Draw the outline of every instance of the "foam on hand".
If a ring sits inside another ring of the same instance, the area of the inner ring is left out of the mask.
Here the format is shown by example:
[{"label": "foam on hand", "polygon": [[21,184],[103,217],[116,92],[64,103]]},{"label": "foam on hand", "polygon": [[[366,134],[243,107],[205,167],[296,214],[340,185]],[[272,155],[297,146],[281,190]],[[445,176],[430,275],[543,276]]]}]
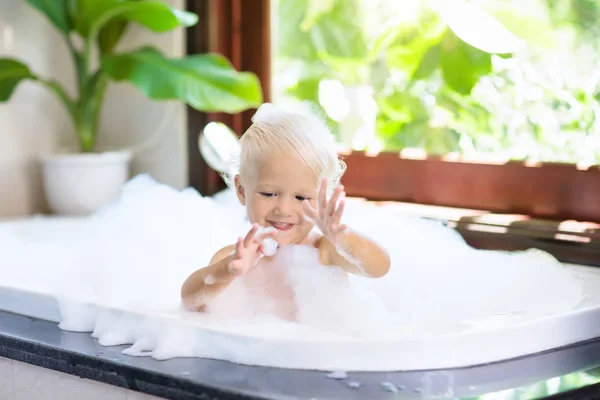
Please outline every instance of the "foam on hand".
[{"label": "foam on hand", "polygon": [[[582,300],[581,283],[552,256],[537,250],[510,253],[474,250],[458,233],[437,223],[405,215],[392,206],[375,206],[364,202],[347,200],[344,223],[381,244],[389,252],[392,262],[390,272],[383,278],[375,279],[347,274],[337,267],[321,265],[315,249],[305,246],[280,246],[272,239],[264,240],[265,255],[273,256],[271,261],[236,280],[212,303],[208,313],[187,312],[181,308],[180,286],[191,273],[208,264],[215,251],[235,242],[235,238],[250,229],[241,205],[225,200],[235,198],[230,189],[213,198],[202,196],[193,189],[178,191],[142,175],[128,182],[119,200],[90,216],[62,226],[63,232],[57,232],[51,219],[34,219],[24,224],[0,224],[0,274],[3,285],[52,294],[60,301],[63,329],[92,332],[103,345],[131,344],[124,354],[151,356],[158,359],[180,356],[230,359],[251,364],[284,366],[292,361],[289,356],[260,350],[249,352],[245,344],[229,341],[226,347],[199,338],[198,328],[279,341],[334,340],[346,341],[350,338],[367,338],[370,342],[434,336],[443,332],[474,328],[477,321],[489,321],[499,316],[511,318],[538,317],[572,310]],[[214,276],[207,275],[204,283],[214,284]]]},{"label": "foam on hand", "polygon": [[263,240],[263,246],[264,254],[267,256],[272,256],[276,254],[278,248],[278,244],[276,240],[271,238],[267,238]]},{"label": "foam on hand", "polygon": [[[276,254],[279,245],[277,241],[270,237],[266,237],[268,238],[263,239],[262,243],[263,247],[263,254],[266,256],[272,256]],[[267,233],[276,232],[277,230],[272,227],[260,227],[256,234],[259,235]]]}]

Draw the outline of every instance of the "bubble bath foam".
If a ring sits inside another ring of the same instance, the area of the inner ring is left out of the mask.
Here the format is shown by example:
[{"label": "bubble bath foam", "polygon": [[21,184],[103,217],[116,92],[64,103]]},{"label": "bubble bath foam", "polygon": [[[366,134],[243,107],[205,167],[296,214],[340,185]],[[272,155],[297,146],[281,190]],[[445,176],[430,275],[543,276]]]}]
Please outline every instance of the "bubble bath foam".
[{"label": "bubble bath foam", "polygon": [[[600,336],[600,274],[593,268],[563,265],[544,252],[533,250],[515,253],[476,250],[468,246],[458,233],[437,223],[405,215],[396,208],[348,200],[344,223],[377,241],[389,251],[393,263],[389,274],[379,280],[347,275],[338,268],[319,265],[315,250],[302,246],[281,246],[270,264],[252,274],[254,278],[236,280],[211,306],[211,313],[188,312],[180,306],[180,286],[190,273],[206,265],[215,252],[246,233],[250,226],[233,193],[227,190],[213,197],[203,197],[190,188],[179,192],[142,175],[130,180],[118,201],[85,218],[36,217],[0,223],[0,309],[54,321],[64,330],[88,332],[105,346],[128,344],[125,354],[166,359],[174,357],[206,357],[253,365],[332,371],[382,371],[448,368],[476,365],[536,353]],[[276,311],[283,305],[267,294],[283,290],[292,291],[296,320],[283,320]]]}]

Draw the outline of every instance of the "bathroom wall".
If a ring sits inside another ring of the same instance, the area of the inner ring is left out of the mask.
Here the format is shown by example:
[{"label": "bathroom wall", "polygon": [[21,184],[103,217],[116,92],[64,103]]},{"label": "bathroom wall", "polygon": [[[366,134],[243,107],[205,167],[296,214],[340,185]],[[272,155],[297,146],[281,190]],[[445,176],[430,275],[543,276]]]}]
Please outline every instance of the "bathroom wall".
[{"label": "bathroom wall", "polygon": [[[0,218],[23,216],[45,211],[38,159],[39,155],[57,148],[74,144],[73,128],[60,102],[43,88],[30,81],[20,85],[9,103],[0,103]],[[126,147],[136,151],[131,170],[132,174],[147,172],[161,182],[180,188],[187,184],[187,163],[185,106],[177,102],[156,102],[148,100],[131,85],[110,83],[101,119],[99,147],[112,149]],[[65,44],[51,23],[39,12],[24,1],[0,1],[0,57],[14,57],[25,61],[34,72],[44,77],[51,77],[67,85],[71,94],[75,94],[74,72],[71,60]],[[152,33],[132,24],[118,48],[124,51],[145,44],[152,44],[171,57],[185,54],[185,33],[183,29],[161,34]],[[182,8],[185,0],[169,0],[174,6]]]},{"label": "bathroom wall", "polygon": [[5,400],[57,399],[116,400],[160,400],[157,397],[98,382],[16,361],[0,357],[0,399]]}]

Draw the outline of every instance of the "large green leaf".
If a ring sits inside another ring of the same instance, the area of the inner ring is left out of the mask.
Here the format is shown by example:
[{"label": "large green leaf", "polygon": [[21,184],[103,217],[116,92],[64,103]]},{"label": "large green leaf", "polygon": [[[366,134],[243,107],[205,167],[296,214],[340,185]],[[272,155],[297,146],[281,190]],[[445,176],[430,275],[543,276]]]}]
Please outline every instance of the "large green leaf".
[{"label": "large green leaf", "polygon": [[[98,33],[97,41],[99,49],[102,53],[111,53],[118,43],[127,29],[129,22],[125,19],[115,17],[103,26]],[[84,23],[80,21],[90,13],[90,6],[93,6],[97,0],[68,0],[71,2],[70,13],[74,22],[73,25],[78,27],[81,34],[85,36],[85,32],[82,31]],[[116,0],[122,3],[139,2],[145,0]]]},{"label": "large green leaf", "polygon": [[14,59],[5,58],[0,60],[0,102],[4,102],[10,99],[10,98],[18,84],[23,80],[28,79],[37,79],[30,71],[26,65]]},{"label": "large green leaf", "polygon": [[180,26],[187,27],[197,24],[198,18],[196,14],[176,9],[161,1],[148,0],[144,1],[127,0],[85,0],[81,18],[79,22],[78,31],[85,37],[97,34],[101,28],[111,21],[116,19],[136,22],[149,29],[156,32],[163,32],[168,31]]},{"label": "large green leaf", "polygon": [[457,92],[464,95],[468,95],[481,77],[490,73],[492,69],[491,55],[488,53],[471,46],[460,39],[448,28],[441,45],[441,65],[444,79],[447,85]]},{"label": "large green leaf", "polygon": [[[386,60],[390,69],[403,72],[408,78],[414,75],[419,68],[425,68],[417,74],[422,77],[431,72],[429,69],[436,67],[428,64],[436,61],[435,56],[432,60],[430,56],[435,55],[435,49],[432,54],[428,54],[431,48],[437,46],[441,41],[446,29],[446,25],[441,19],[437,13],[429,9],[425,9],[416,21],[407,20],[395,28],[396,30],[394,39],[386,51]],[[420,67],[423,63],[427,64]]]},{"label": "large green leaf", "polygon": [[201,111],[210,112],[222,111],[232,113],[258,106],[262,101],[262,94],[260,84],[256,76],[246,72],[237,72],[223,56],[215,54],[192,55],[182,59],[168,59],[155,49],[149,47],[145,47],[132,52],[120,54],[107,55],[102,58],[102,66],[105,72],[118,81],[128,80],[140,89],[144,94],[153,99],[178,99]]},{"label": "large green leaf", "polygon": [[437,70],[440,65],[440,46],[436,45],[429,48],[426,52],[421,59],[419,64],[411,77],[416,80],[425,79],[429,77],[433,72]]},{"label": "large green leaf", "polygon": [[27,0],[28,3],[46,15],[55,26],[61,31],[67,35],[72,30],[68,13],[68,2],[71,0]]},{"label": "large green leaf", "polygon": [[77,27],[80,14],[80,4],[82,0],[64,0],[67,17],[71,29],[75,29]]},{"label": "large green leaf", "polygon": [[100,31],[98,35],[98,45],[101,52],[107,54],[111,53],[125,32],[127,28],[128,24],[127,20],[119,19],[114,19],[103,27]]}]

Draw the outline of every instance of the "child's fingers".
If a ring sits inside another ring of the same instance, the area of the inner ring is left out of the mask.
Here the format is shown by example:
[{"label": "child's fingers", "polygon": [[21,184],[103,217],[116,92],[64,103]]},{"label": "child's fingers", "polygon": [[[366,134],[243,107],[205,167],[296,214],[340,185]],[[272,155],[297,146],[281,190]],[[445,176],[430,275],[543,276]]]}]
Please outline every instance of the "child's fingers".
[{"label": "child's fingers", "polygon": [[315,219],[317,217],[318,213],[310,204],[308,200],[304,200],[302,204],[303,209],[305,214],[311,219]]},{"label": "child's fingers", "polygon": [[336,210],[336,207],[339,199],[343,191],[343,186],[339,186],[334,192],[334,193],[327,206],[327,215],[333,216]]},{"label": "child's fingers", "polygon": [[229,267],[229,271],[237,275],[242,267],[241,262],[243,255],[243,240],[240,236],[236,242],[235,249],[235,254],[233,260],[230,262]]},{"label": "child's fingers", "polygon": [[232,260],[230,264],[229,265],[229,269],[230,273],[237,275],[239,271],[239,266],[237,261],[235,259],[233,262]]},{"label": "child's fingers", "polygon": [[339,221],[340,221],[344,211],[345,201],[343,200],[341,200],[339,205],[336,211],[335,212],[334,217],[335,221],[339,223]]},{"label": "child's fingers", "polygon": [[319,193],[318,198],[319,214],[322,219],[324,216],[325,211],[327,203],[326,197],[327,181],[326,179],[323,179]]},{"label": "child's fingers", "polygon": [[320,191],[324,191],[325,192],[327,188],[328,182],[327,178],[323,178],[321,182],[321,186]]},{"label": "child's fingers", "polygon": [[241,258],[241,254],[243,251],[243,239],[240,237],[239,237],[236,243],[235,250],[235,258]]},{"label": "child's fingers", "polygon": [[250,230],[247,234],[245,238],[243,243],[244,245],[244,247],[248,247],[252,241],[255,235],[259,228],[259,225],[257,224],[253,224],[252,228]]}]

